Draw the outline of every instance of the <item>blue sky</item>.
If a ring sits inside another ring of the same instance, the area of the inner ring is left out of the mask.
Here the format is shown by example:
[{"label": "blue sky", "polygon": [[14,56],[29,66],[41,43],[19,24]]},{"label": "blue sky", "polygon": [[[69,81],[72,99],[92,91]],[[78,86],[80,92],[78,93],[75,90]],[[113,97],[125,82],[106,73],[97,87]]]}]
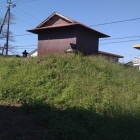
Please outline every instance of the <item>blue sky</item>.
[{"label": "blue sky", "polygon": [[[140,55],[140,51],[132,48],[133,44],[140,44],[140,19],[126,22],[122,22],[118,23],[101,25],[99,26],[98,24],[106,23],[125,20],[134,19],[140,18],[139,10],[140,0],[33,0],[12,0],[13,3],[17,6],[14,8],[11,7],[11,13],[14,14],[15,20],[12,22],[16,23],[10,26],[10,30],[16,35],[23,35],[21,36],[15,36],[15,42],[10,43],[14,46],[17,46],[16,53],[20,54],[26,49],[29,53],[37,47],[37,39],[37,35],[31,34],[26,31],[26,30],[34,28],[45,19],[54,12],[57,12],[62,14],[73,19],[82,23],[88,26],[94,25],[98,25],[90,27],[106,34],[110,36],[110,38],[100,39],[99,50],[117,54],[125,56],[120,62],[126,62],[132,60],[134,56]],[[7,0],[0,0],[0,17],[3,17],[6,11],[5,5]],[[124,37],[131,37],[129,38],[123,38]],[[114,39],[116,38],[120,38],[122,39]],[[36,45],[36,46],[29,46],[31,45]]]}]

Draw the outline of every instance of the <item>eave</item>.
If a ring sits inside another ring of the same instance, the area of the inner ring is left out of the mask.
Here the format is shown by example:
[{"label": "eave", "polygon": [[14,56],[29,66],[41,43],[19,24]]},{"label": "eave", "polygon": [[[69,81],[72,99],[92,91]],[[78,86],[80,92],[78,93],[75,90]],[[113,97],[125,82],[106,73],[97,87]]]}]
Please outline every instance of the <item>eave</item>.
[{"label": "eave", "polygon": [[72,24],[67,24],[52,26],[41,27],[37,28],[39,27],[29,30],[26,31],[33,33],[38,34],[41,32],[49,29],[53,29],[67,27],[78,26],[84,28],[93,32],[97,34],[98,34],[99,38],[104,37],[111,37],[107,35],[98,31],[91,28],[83,24],[77,23],[70,23]]},{"label": "eave", "polygon": [[106,52],[100,51],[98,51],[98,54],[103,54],[104,55],[111,56],[119,58],[124,58],[124,56],[119,55]]}]

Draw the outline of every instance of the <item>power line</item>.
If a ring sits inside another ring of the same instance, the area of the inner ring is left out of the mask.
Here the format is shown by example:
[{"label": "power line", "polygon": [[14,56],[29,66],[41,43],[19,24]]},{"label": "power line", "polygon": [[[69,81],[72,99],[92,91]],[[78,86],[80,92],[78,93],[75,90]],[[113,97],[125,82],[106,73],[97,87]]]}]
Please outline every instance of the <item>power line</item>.
[{"label": "power line", "polygon": [[[102,41],[111,40],[120,39],[131,38],[140,37],[140,36],[130,36],[126,37],[116,38],[107,39],[99,40]],[[17,35],[12,35],[12,37],[19,36],[23,36],[32,35],[34,34],[19,34]]]},{"label": "power line", "polygon": [[[31,34],[21,34],[17,35],[12,35],[8,37],[15,37],[24,36],[33,35]],[[6,38],[4,37],[0,37],[0,39]]]},{"label": "power line", "polygon": [[[134,18],[130,19],[122,20],[110,22],[102,23],[94,25],[91,25],[88,27],[97,26],[103,25],[112,24],[124,22],[127,22],[136,20],[140,20],[140,18]],[[38,1],[36,0],[28,0],[24,2],[20,2],[22,3],[25,3],[34,1]],[[23,11],[25,13],[31,17],[37,20],[40,20],[27,13]],[[18,2],[19,2],[19,1],[18,0]]]},{"label": "power line", "polygon": [[36,0],[29,0],[27,1],[23,2],[25,1],[21,2],[17,2],[16,4],[21,4],[30,2],[34,1],[38,1]]},{"label": "power line", "polygon": [[99,45],[104,44],[108,44],[119,43],[126,42],[139,41],[140,39],[136,39],[138,40],[128,40],[124,41],[112,42],[102,43]]},{"label": "power line", "polygon": [[[26,49],[37,49],[35,48],[28,48],[24,47],[22,48],[18,48],[18,50],[24,49],[28,50]],[[16,49],[17,49],[17,48],[16,47]]]},{"label": "power line", "polygon": [[105,39],[99,41],[113,40],[118,39],[119,39],[132,38],[140,37],[140,36],[129,36],[127,37],[123,37],[117,38]]},{"label": "power line", "polygon": [[19,8],[15,8],[17,9],[23,13],[25,13],[25,15],[27,15],[33,19],[38,20],[36,21],[41,21],[35,17],[24,11]]},{"label": "power line", "polygon": [[104,23],[93,25],[91,25],[88,27],[97,26],[103,25],[112,24],[124,22],[127,22],[136,20],[140,20],[140,18],[132,18],[134,19],[129,19],[117,21]]},{"label": "power line", "polygon": [[31,34],[20,34],[18,35],[14,35],[11,37],[20,36],[24,36],[33,35]]},{"label": "power line", "polygon": [[[140,20],[140,18],[131,18],[133,19],[129,19],[116,21],[103,23],[92,25],[88,26],[90,27],[95,26],[107,25],[110,24],[114,24],[123,22],[127,22],[136,20]],[[17,4],[26,3],[34,1],[39,1],[37,0],[24,0],[22,1],[13,1],[18,3],[15,4]],[[40,20],[36,18],[31,15],[29,16],[37,20]],[[28,13],[25,14],[30,15]],[[0,6],[0,8],[1,8],[1,7]],[[24,11],[24,13],[25,13],[25,12]]]},{"label": "power line", "polygon": [[[16,13],[17,14],[19,14],[20,16],[16,15],[16,20],[17,20],[23,24],[29,27],[30,28],[34,26],[35,26],[35,22],[34,22],[31,20],[27,20],[27,19],[22,13],[20,14],[17,10]],[[23,15],[22,17],[21,14]],[[28,17],[28,19],[29,19],[29,18]]]},{"label": "power line", "polygon": [[25,21],[22,21],[18,19],[17,18],[18,22],[19,22],[25,26],[31,28],[31,26],[29,24],[25,23],[23,22]]},{"label": "power line", "polygon": [[[18,0],[20,1],[16,0],[18,1],[13,1],[14,3],[19,2],[19,3],[24,2],[28,2],[30,0]],[[5,7],[5,4],[3,3],[6,3],[6,0],[5,0],[1,2],[0,3],[1,4],[0,8],[3,7]]]},{"label": "power line", "polygon": [[[34,23],[34,26],[35,26],[35,22],[33,21],[33,19],[26,15],[26,14],[24,14],[24,13],[19,11],[20,11],[15,9],[14,10],[16,14],[17,20],[23,21],[24,22],[24,24],[27,24],[28,27],[30,25],[33,26]],[[17,15],[17,14],[19,14]],[[18,15],[19,15],[19,16]],[[21,16],[22,15],[22,16]],[[26,22],[25,21],[26,21]]]},{"label": "power line", "polygon": [[[12,1],[17,4],[21,4],[31,2],[35,1],[34,2],[39,0],[29,0],[25,1]],[[2,4],[0,7],[0,9],[4,9],[4,6],[6,5]],[[5,3],[3,2],[5,1],[1,2],[2,3]]]},{"label": "power line", "polygon": [[27,47],[34,46],[38,46],[36,45],[27,45],[23,46],[14,46],[18,48],[19,47]]},{"label": "power line", "polygon": [[12,1],[16,3],[17,2],[24,2],[29,0],[14,0],[16,1]]}]

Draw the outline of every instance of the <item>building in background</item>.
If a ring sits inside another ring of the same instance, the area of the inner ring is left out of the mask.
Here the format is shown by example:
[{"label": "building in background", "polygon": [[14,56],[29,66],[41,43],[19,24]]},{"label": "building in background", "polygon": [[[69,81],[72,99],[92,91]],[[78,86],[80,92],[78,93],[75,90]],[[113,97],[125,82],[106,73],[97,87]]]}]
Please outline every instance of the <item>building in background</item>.
[{"label": "building in background", "polygon": [[98,54],[98,50],[99,38],[109,37],[109,36],[105,34],[88,27],[76,21],[69,18],[58,13],[54,13],[51,15],[39,25],[34,29],[28,31],[32,33],[38,34],[38,55],[40,56],[52,53],[63,54],[65,54],[65,49],[66,51],[69,47],[70,43],[76,44],[78,46],[78,50],[84,54],[85,55],[87,55]]},{"label": "building in background", "polygon": [[[140,56],[136,56],[138,57],[134,57],[132,61],[127,62],[126,65],[132,66],[133,67],[139,70],[140,70]],[[132,48],[140,50],[140,44],[136,44],[132,46],[134,47]]]},{"label": "building in background", "polygon": [[38,56],[38,49],[36,49],[34,50],[28,54],[28,57],[34,57]]},{"label": "building in background", "polygon": [[103,58],[104,58],[109,61],[114,62],[118,62],[119,60],[119,58],[125,58],[123,56],[119,55],[106,52],[100,51],[98,51],[98,55],[102,57]]}]

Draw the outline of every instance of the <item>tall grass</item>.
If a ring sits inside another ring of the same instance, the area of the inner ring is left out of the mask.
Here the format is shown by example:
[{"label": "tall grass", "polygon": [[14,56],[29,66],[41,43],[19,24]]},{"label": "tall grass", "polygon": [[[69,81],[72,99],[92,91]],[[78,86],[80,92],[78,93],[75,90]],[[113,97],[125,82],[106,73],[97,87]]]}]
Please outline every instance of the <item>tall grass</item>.
[{"label": "tall grass", "polygon": [[127,113],[137,114],[140,106],[140,92],[139,83],[140,75],[139,71],[131,68],[127,68],[118,64],[111,63],[104,60],[98,57],[67,56],[50,55],[50,56],[42,58],[30,59],[13,59],[9,58],[10,60],[5,59],[1,57],[0,64],[0,95],[1,99],[9,101],[20,102],[24,104],[28,104],[33,105],[35,101],[41,101],[42,103],[51,105],[57,108],[80,107],[87,109],[93,110],[98,113],[103,115],[105,114],[115,116],[120,114]]},{"label": "tall grass", "polygon": [[[91,57],[84,57],[80,55],[66,56],[50,55],[46,57],[25,59],[17,58],[0,58],[0,100],[4,102],[11,103],[21,103],[25,107],[29,109],[38,110],[38,120],[44,122],[49,120],[53,120],[54,129],[51,131],[57,139],[58,130],[62,130],[58,127],[63,127],[63,134],[61,138],[63,139],[66,137],[71,139],[75,139],[77,134],[81,134],[81,137],[78,137],[78,139],[90,139],[94,133],[92,130],[94,125],[98,132],[93,137],[99,137],[98,133],[101,132],[103,137],[106,131],[99,128],[97,130],[96,126],[101,124],[96,123],[97,119],[101,117],[105,117],[109,118],[109,124],[104,125],[104,123],[102,124],[104,129],[106,127],[109,129],[111,125],[110,119],[119,119],[121,116],[123,121],[124,121],[123,117],[139,119],[140,117],[140,72],[132,68],[129,68],[119,64],[109,62],[99,57],[89,56]],[[87,122],[87,126],[81,126],[81,130],[80,128],[74,125],[78,125],[76,121],[78,118],[86,124]],[[83,132],[88,132],[89,134],[84,137],[82,135]],[[70,125],[72,129],[66,129],[65,127]],[[72,127],[70,123],[71,121],[75,122]],[[62,124],[63,121],[67,124],[66,126]],[[113,124],[118,125],[118,120]],[[72,138],[72,134],[73,130],[75,133]],[[69,115],[64,117],[63,113]],[[70,132],[70,136],[67,136],[69,130]],[[67,122],[65,119],[67,118],[70,122]],[[58,121],[62,125],[57,125]],[[54,114],[55,118],[51,119]],[[72,116],[72,114],[76,114],[76,116]],[[73,127],[77,128],[75,131]],[[118,138],[121,134],[119,132]],[[116,128],[119,129],[120,125]],[[79,118],[83,116],[83,119]],[[111,138],[114,138],[112,134]],[[95,118],[92,116],[96,116]],[[125,138],[127,139],[127,135]],[[89,131],[88,126],[90,129]]]}]

